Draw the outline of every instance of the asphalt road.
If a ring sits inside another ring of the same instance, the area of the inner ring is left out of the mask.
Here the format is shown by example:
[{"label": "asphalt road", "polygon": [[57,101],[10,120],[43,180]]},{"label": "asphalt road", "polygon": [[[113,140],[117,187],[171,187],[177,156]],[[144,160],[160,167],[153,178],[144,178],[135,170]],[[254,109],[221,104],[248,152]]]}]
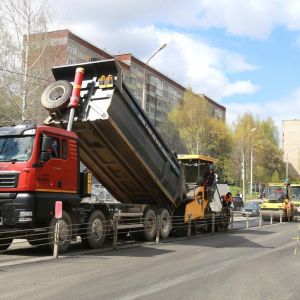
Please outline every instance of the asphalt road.
[{"label": "asphalt road", "polygon": [[242,230],[220,234],[178,240],[171,243],[151,244],[112,251],[107,251],[90,254],[77,254],[56,260],[44,261],[0,268],[1,291],[0,298],[7,299],[156,299],[298,299],[300,294],[299,276],[300,258],[300,252],[295,256],[293,255],[296,243],[292,238],[299,234],[298,223],[287,223],[246,230]]},{"label": "asphalt road", "polygon": [[[51,253],[44,251],[37,247],[33,247],[25,240],[19,239],[15,239],[13,243],[8,250],[1,253],[0,256],[0,267],[8,265],[34,261],[39,260],[47,260],[51,257]],[[246,228],[246,218],[241,216],[240,212],[236,212],[234,218],[234,224],[233,228],[236,230]],[[69,251],[69,252],[74,253],[81,251],[85,248],[79,243],[74,243]],[[249,226],[254,227],[259,225],[259,217],[249,217]],[[112,241],[107,243],[107,247],[111,247]],[[126,240],[125,243],[133,243],[129,240]],[[269,222],[264,222],[264,225],[269,224]],[[119,242],[124,245],[124,240]]]}]

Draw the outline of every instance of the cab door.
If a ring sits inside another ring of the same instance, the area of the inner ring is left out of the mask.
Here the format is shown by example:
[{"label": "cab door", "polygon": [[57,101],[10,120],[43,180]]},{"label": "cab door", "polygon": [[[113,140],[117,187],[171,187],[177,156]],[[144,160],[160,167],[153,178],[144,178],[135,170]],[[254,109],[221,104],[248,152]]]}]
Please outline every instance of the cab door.
[{"label": "cab door", "polygon": [[78,193],[78,169],[79,165],[78,158],[78,148],[77,141],[73,139],[68,139],[63,137],[61,140],[61,156],[62,160],[61,160],[63,171],[63,178],[61,184],[61,188],[63,193],[73,194]]},{"label": "cab door", "polygon": [[36,190],[42,192],[46,192],[53,193],[57,192],[60,193],[61,191],[63,171],[62,169],[61,148],[61,139],[58,137],[47,133],[43,135],[42,139],[45,137],[51,137],[52,141],[51,146],[47,151],[51,152],[50,159],[45,162],[42,162],[40,166],[36,169]]}]

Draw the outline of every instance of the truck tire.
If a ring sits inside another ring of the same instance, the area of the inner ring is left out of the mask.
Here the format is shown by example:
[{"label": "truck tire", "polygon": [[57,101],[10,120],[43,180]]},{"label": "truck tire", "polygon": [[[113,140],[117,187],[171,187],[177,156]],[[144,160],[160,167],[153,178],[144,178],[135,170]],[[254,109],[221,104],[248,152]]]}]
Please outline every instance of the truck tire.
[{"label": "truck tire", "polygon": [[168,210],[166,209],[162,209],[160,213],[161,226],[160,231],[160,237],[163,239],[167,238],[169,235],[172,228],[172,221],[171,216]]},{"label": "truck tire", "polygon": [[96,210],[89,216],[88,221],[85,232],[81,235],[82,243],[87,247],[93,249],[101,247],[105,241],[107,228],[107,221],[102,211],[98,210]]},{"label": "truck tire", "polygon": [[156,234],[157,226],[157,220],[155,211],[151,208],[148,207],[145,211],[144,214],[143,218],[144,225],[144,229],[137,229],[133,231],[130,232],[130,234],[134,240],[139,241],[151,241],[155,238]]},{"label": "truck tire", "polygon": [[0,251],[2,251],[7,250],[10,246],[13,240],[13,238],[6,237],[2,235],[0,235]]},{"label": "truck tire", "polygon": [[41,98],[41,102],[44,108],[51,112],[52,111],[56,111],[54,110],[65,108],[67,105],[72,92],[72,87],[71,83],[65,80],[59,80],[52,83],[48,86],[46,88],[42,94]]},{"label": "truck tire", "polygon": [[60,226],[60,230],[58,240],[58,249],[59,253],[63,253],[67,251],[71,242],[72,236],[72,223],[70,215],[65,211],[63,210],[62,214],[62,218],[57,221],[57,219],[53,216],[50,222],[49,227],[48,236],[50,249],[53,251],[54,247],[55,227],[56,223],[59,222]]},{"label": "truck tire", "polygon": [[155,211],[151,208],[148,208],[145,213],[144,216],[144,230],[145,240],[147,241],[151,241],[155,238],[156,234],[157,226],[157,219]]}]

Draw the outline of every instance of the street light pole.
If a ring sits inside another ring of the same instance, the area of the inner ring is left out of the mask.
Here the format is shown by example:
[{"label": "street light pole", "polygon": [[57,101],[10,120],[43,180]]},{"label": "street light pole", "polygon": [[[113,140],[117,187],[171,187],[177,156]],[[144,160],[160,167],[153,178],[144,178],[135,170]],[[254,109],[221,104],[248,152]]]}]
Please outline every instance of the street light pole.
[{"label": "street light pole", "polygon": [[242,189],[242,199],[245,203],[245,149],[243,149],[242,156],[242,180],[243,184]]},{"label": "street light pole", "polygon": [[[250,196],[252,197],[253,181],[253,150],[254,146],[252,143],[251,149],[250,164]],[[256,131],[256,128],[252,128],[250,131],[251,133]]]},{"label": "street light pole", "polygon": [[146,110],[146,69],[149,62],[158,52],[164,49],[167,45],[166,43],[165,43],[148,59],[144,66],[143,82],[143,86],[142,103],[142,107],[145,112]]},{"label": "street light pole", "polygon": [[251,149],[250,164],[250,195],[252,198],[253,182],[253,151],[254,145],[252,145]]}]

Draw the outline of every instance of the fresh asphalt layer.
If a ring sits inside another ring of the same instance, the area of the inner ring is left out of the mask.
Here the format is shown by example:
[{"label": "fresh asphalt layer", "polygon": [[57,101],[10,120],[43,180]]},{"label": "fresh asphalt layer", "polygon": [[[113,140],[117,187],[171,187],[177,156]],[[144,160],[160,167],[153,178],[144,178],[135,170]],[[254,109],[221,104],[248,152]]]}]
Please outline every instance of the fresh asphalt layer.
[{"label": "fresh asphalt layer", "polygon": [[181,239],[159,244],[148,244],[112,251],[78,253],[61,259],[37,262],[0,268],[1,286],[0,299],[157,299],[298,299],[300,291],[299,281],[300,253],[294,254],[296,241],[292,239],[299,235],[299,225],[295,222],[276,225],[205,236],[188,239]]}]

